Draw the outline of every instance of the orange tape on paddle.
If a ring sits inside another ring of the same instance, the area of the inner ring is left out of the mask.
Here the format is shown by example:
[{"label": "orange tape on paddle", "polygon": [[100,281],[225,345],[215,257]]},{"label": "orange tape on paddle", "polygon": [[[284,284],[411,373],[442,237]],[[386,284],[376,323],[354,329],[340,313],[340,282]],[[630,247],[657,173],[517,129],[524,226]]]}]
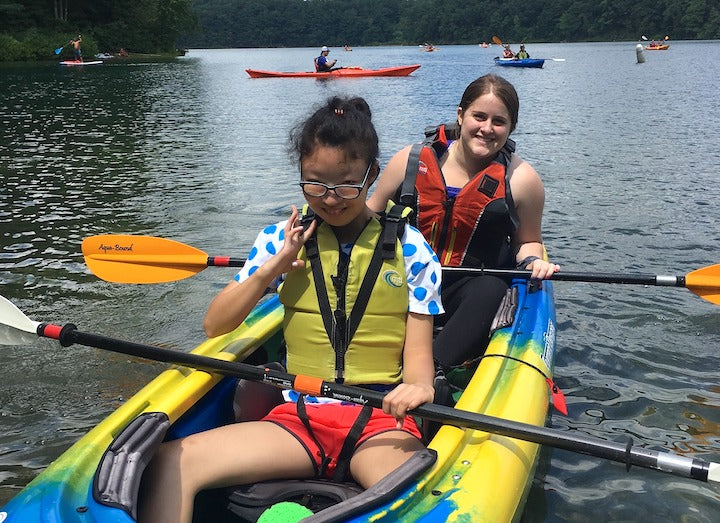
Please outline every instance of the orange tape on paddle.
[{"label": "orange tape on paddle", "polygon": [[311,377],[307,376],[297,375],[294,380],[293,389],[300,392],[309,394],[314,395],[320,395],[322,391],[323,380],[319,378]]}]

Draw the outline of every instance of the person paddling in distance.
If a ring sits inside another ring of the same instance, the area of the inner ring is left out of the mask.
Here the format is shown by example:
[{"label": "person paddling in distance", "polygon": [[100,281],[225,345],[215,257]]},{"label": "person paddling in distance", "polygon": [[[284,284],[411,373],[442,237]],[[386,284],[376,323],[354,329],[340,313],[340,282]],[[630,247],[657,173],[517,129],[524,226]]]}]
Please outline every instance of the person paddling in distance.
[{"label": "person paddling in distance", "polygon": [[526,51],[524,43],[520,45],[520,49],[518,52],[515,56],[516,59],[526,59],[530,58],[530,54]]},{"label": "person paddling in distance", "polygon": [[[543,183],[534,168],[514,152],[514,143],[509,137],[518,122],[519,100],[512,83],[496,75],[485,75],[467,85],[457,109],[456,121],[426,132],[427,140],[421,144],[405,147],[390,159],[368,204],[372,209],[381,210],[390,199],[413,208],[413,220],[437,253],[443,265],[477,267],[530,269],[535,280],[548,278],[559,269],[558,265],[545,261],[541,225],[545,197]],[[482,355],[489,341],[489,331],[497,309],[509,286],[507,280],[492,276],[466,276],[449,273],[443,277],[442,299],[446,312],[436,320],[443,328],[434,340],[434,358],[446,370]]]},{"label": "person paddling in distance", "polygon": [[327,58],[330,51],[326,45],[321,48],[321,55],[314,59],[315,67],[316,72],[330,72],[337,62],[337,59],[330,61]]},{"label": "person paddling in distance", "polygon": [[72,45],[74,52],[74,60],[77,61],[82,62],[83,60],[81,48],[82,37],[79,33],[78,36],[70,41],[67,45]]},{"label": "person paddling in distance", "polygon": [[[244,267],[210,304],[204,322],[206,333],[213,338],[237,327],[268,289],[277,288],[285,310],[284,324],[288,372],[387,391],[382,410],[336,402],[323,403],[300,400],[279,405],[260,421],[233,424],[162,444],[146,473],[140,507],[140,522],[190,521],[195,495],[204,488],[253,483],[269,479],[332,476],[341,468],[349,467],[349,475],[364,488],[370,487],[423,448],[417,424],[406,412],[434,398],[432,344],[433,315],[443,312],[439,294],[441,265],[420,232],[405,223],[403,208],[389,206],[386,213],[376,214],[366,205],[367,192],[379,174],[377,134],[372,123],[370,110],[364,99],[332,97],[292,132],[292,148],[299,160],[302,188],[307,204],[301,213],[293,206],[288,220],[268,226],[258,235]],[[339,456],[353,425],[362,429],[353,433],[349,463]]]}]

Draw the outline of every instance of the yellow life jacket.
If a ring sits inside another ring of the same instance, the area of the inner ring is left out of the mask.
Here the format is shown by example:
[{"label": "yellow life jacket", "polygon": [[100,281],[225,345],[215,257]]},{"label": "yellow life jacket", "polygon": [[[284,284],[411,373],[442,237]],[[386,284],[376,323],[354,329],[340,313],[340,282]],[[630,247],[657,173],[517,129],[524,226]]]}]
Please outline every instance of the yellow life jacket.
[{"label": "yellow life jacket", "polygon": [[[395,384],[402,380],[402,359],[409,300],[403,253],[399,238],[404,230],[405,218],[410,210],[390,203],[382,220],[371,219],[352,247],[349,257],[341,253],[338,241],[331,227],[325,223],[319,224],[312,238],[308,239],[297,257],[305,261],[305,267],[289,271],[278,295],[285,308],[284,333],[287,345],[287,367],[289,372],[319,377],[324,380],[350,384]],[[304,222],[309,223],[314,217],[308,209],[304,209]]]}]

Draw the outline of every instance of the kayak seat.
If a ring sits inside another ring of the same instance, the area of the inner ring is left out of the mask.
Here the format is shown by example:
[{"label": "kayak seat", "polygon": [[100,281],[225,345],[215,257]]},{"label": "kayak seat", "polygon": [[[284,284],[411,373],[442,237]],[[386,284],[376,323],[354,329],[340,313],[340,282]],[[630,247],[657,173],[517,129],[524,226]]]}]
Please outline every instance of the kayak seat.
[{"label": "kayak seat", "polygon": [[[434,450],[424,449],[415,453],[407,462],[369,489],[365,490],[353,481],[339,482],[321,478],[297,480],[275,480],[201,492],[196,501],[196,513],[212,513],[214,522],[256,522],[262,513],[273,505],[283,502],[294,502],[311,510],[315,515],[303,520],[309,522],[323,522],[342,521],[393,498],[412,481],[435,462],[437,456]],[[237,422],[251,421],[259,419],[284,400],[280,389],[260,382],[241,379],[237,383],[233,405],[233,411]],[[274,362],[263,366],[285,372],[281,364]]]},{"label": "kayak seat", "polygon": [[292,502],[302,505],[312,511],[313,515],[303,519],[303,523],[330,523],[346,521],[393,499],[435,463],[438,454],[433,450],[427,448],[417,452],[406,462],[370,488],[364,491],[357,483],[347,482],[339,483],[326,479],[289,480],[269,481],[226,489],[226,510],[236,519],[230,519],[226,516],[222,521],[232,521],[246,523],[255,523],[264,511],[277,503]]},{"label": "kayak seat", "polygon": [[100,504],[124,510],[128,514],[135,520],[137,519],[137,502],[142,474],[164,438],[170,425],[167,415],[161,412],[152,412],[139,415],[124,428],[115,438],[102,457],[95,473],[92,484],[93,498]]}]

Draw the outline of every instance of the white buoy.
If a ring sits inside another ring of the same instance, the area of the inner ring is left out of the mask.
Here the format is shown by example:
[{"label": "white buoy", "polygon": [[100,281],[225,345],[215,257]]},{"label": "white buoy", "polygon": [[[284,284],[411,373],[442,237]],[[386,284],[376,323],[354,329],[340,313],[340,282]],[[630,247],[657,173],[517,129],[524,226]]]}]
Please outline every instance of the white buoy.
[{"label": "white buoy", "polygon": [[644,50],[642,44],[638,43],[636,47],[636,51],[637,61],[638,64],[646,62],[645,61]]}]

